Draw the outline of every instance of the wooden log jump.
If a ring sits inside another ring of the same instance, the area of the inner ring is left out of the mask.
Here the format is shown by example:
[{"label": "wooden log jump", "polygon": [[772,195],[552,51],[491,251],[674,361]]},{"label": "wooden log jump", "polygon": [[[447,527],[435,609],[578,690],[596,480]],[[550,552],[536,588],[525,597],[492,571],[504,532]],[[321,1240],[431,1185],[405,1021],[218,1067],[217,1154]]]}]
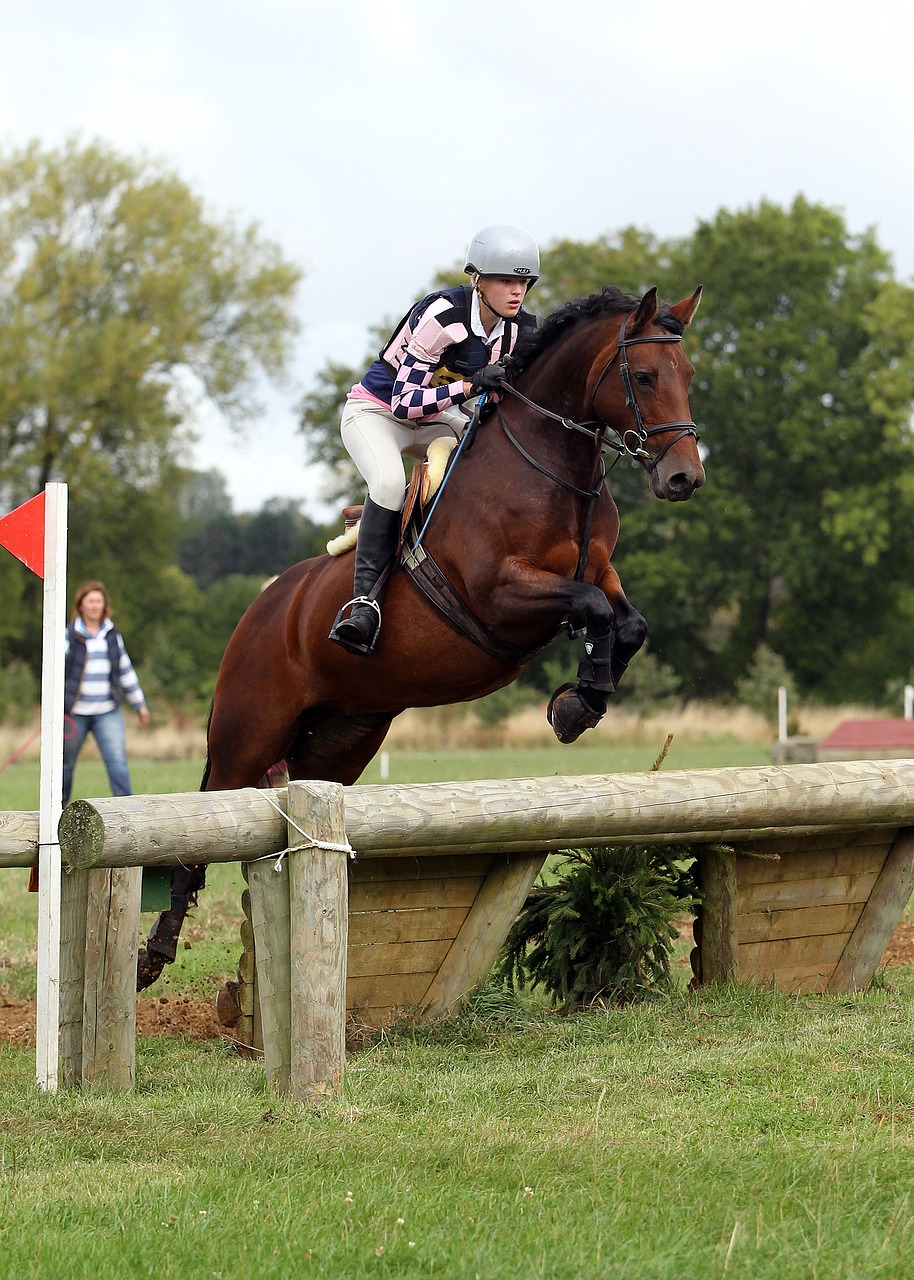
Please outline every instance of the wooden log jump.
[{"label": "wooden log jump", "polygon": [[[370,785],[345,789],[345,822],[348,838],[360,858],[550,851],[577,846],[619,845],[635,841],[661,843],[716,843],[874,826],[890,828],[914,824],[914,761],[860,761],[822,764],[424,784],[409,786]],[[61,816],[60,837],[64,859],[73,867],[159,866],[226,861],[252,861],[285,848],[286,833],[283,811],[287,790],[246,790],[112,798],[73,802]]]},{"label": "wooden log jump", "polygon": [[[572,847],[645,843],[696,844],[706,902],[697,922],[694,967],[698,981],[750,980],[798,991],[845,991],[867,987],[914,886],[914,761],[864,761],[791,766],[347,788],[328,783],[295,783],[283,790],[122,797],[73,802],[63,813],[59,829],[62,856],[74,875],[127,867],[241,861],[247,866],[266,1070],[275,1086],[300,1098],[337,1082],[341,1074],[344,1015],[381,1026],[407,1005],[432,1014],[447,1013],[485,976],[548,853]],[[0,826],[0,865],[31,865],[29,815],[6,815],[19,820]],[[82,1062],[82,1079],[97,1078],[90,1063]],[[353,863],[343,850],[347,840],[358,857]]]}]

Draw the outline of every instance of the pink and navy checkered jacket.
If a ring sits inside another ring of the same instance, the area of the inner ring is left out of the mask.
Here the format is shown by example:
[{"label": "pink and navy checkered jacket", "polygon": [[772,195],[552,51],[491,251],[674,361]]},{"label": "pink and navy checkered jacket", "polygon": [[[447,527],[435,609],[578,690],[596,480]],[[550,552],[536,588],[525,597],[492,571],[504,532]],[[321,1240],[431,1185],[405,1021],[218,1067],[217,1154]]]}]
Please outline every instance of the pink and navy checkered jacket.
[{"label": "pink and navy checkered jacket", "polygon": [[514,319],[504,321],[502,333],[489,345],[471,331],[472,290],[470,286],[458,286],[432,293],[417,303],[403,319],[358,385],[363,392],[389,406],[398,419],[420,422],[466,400],[464,385],[480,368],[510,355],[520,334],[535,327],[535,317],[522,309]]}]

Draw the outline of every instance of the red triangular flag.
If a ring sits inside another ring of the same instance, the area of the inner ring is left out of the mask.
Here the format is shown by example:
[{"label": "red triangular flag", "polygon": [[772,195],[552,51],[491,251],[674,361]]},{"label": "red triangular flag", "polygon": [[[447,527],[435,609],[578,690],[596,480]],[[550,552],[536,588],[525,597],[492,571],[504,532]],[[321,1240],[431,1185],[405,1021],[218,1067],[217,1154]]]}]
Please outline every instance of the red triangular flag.
[{"label": "red triangular flag", "polygon": [[39,577],[44,579],[45,507],[45,493],[42,492],[11,512],[0,520],[0,545],[9,551]]}]

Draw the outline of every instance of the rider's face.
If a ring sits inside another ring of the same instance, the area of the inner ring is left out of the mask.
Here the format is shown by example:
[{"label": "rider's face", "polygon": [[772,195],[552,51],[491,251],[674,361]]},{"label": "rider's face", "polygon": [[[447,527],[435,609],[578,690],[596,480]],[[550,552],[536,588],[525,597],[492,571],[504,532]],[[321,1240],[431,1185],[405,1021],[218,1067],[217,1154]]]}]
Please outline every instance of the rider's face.
[{"label": "rider's face", "polygon": [[528,281],[517,277],[488,275],[479,277],[477,287],[480,293],[482,302],[490,308],[496,315],[509,318],[515,316],[520,309],[528,288]]}]

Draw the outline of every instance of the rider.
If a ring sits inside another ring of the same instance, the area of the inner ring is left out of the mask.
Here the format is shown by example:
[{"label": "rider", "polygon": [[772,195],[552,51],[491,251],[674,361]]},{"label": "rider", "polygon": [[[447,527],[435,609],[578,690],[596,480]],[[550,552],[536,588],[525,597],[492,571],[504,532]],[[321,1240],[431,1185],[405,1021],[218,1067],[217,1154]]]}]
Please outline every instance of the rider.
[{"label": "rider", "polygon": [[536,325],[535,317],[521,308],[528,289],[538,278],[540,263],[538,246],[530,234],[515,226],[495,225],[481,229],[469,244],[464,271],[471,276],[471,284],[433,291],[410,309],[359,383],[350,390],[341,419],[342,441],[368,486],[355,553],[354,598],[342,608],[329,637],[353,653],[366,654],[373,650],[380,627],[384,582],[378,583],[395,553],[405,492],[404,454],[422,458],[430,441],[450,432],[459,440],[470,419],[465,403],[484,391],[494,390],[503,379],[503,362],[513,349],[520,334]]}]

